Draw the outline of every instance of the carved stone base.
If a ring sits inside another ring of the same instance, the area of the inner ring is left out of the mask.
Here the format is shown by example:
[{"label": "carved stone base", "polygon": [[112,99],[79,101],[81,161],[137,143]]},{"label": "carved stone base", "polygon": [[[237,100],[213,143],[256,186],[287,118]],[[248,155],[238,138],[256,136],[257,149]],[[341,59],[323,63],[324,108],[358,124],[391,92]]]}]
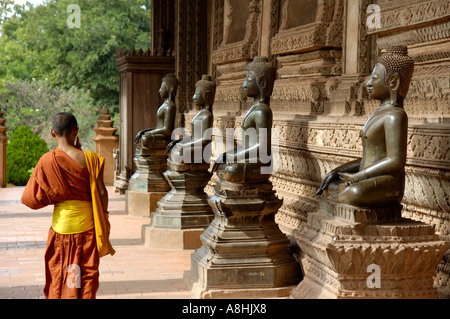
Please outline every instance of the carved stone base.
[{"label": "carved stone base", "polygon": [[196,298],[210,298],[214,296],[230,296],[237,297],[240,292],[247,291],[252,298],[264,298],[269,290],[273,296],[281,294],[281,291],[288,291],[289,287],[299,282],[300,278],[299,264],[289,255],[287,248],[289,241],[274,221],[274,215],[283,202],[275,196],[270,182],[241,184],[233,184],[218,180],[215,186],[215,194],[208,199],[216,217],[201,236],[202,246],[191,255],[191,269],[185,275]]},{"label": "carved stone base", "polygon": [[167,168],[167,154],[165,154],[166,143],[161,142],[160,145],[155,145],[155,147],[151,149],[136,149],[136,154],[134,160],[136,164],[136,172],[131,177],[128,183],[128,190],[146,192],[167,192],[171,189],[163,174]]},{"label": "carved stone base", "polygon": [[296,287],[295,285],[275,288],[262,288],[244,289],[246,288],[238,289],[213,289],[205,290],[199,282],[194,282],[190,271],[185,271],[183,275],[183,279],[186,285],[191,291],[194,299],[258,299],[281,298],[288,298],[292,289]]},{"label": "carved stone base", "polygon": [[319,199],[319,206],[322,213],[331,216],[335,216],[356,223],[367,223],[371,224],[376,223],[390,221],[398,221],[402,220],[401,214],[402,208],[402,204],[395,203],[381,207],[371,208],[365,208],[355,207],[350,205],[337,203],[323,198]]},{"label": "carved stone base", "polygon": [[133,191],[127,190],[125,193],[125,205],[126,213],[131,216],[142,217],[151,217],[151,212],[156,210],[157,206],[157,202],[163,198],[167,193],[165,192],[156,192],[150,193],[137,191]]},{"label": "carved stone base", "polygon": [[121,195],[123,195],[125,194],[127,189],[128,189],[128,180],[125,174],[121,174],[115,177],[114,186],[115,192],[117,192]]},{"label": "carved stone base", "polygon": [[209,226],[214,217],[213,211],[208,203],[206,194],[204,189],[212,174],[208,172],[209,164],[175,165],[168,160],[168,169],[164,174],[169,183],[172,188],[158,203],[158,207],[151,213],[151,224],[143,226],[144,243],[149,247],[160,248],[193,249],[201,246],[200,236],[204,229]]},{"label": "carved stone base", "polygon": [[435,285],[438,289],[439,298],[442,299],[450,299],[450,248],[446,253],[443,259],[439,264],[437,268],[437,275],[435,279]]},{"label": "carved stone base", "polygon": [[291,298],[438,298],[437,289],[433,287],[433,278],[436,274],[436,267],[441,260],[449,245],[445,241],[441,241],[435,233],[434,227],[426,224],[405,219],[378,224],[360,223],[327,214],[322,211],[308,214],[307,222],[294,232],[294,236],[304,255],[301,262],[304,272],[305,278],[291,293]]},{"label": "carved stone base", "polygon": [[136,171],[131,177],[128,183],[128,189],[125,193],[126,197],[126,213],[133,216],[140,216],[149,217],[151,213],[156,210],[156,203],[170,190],[170,186],[164,177],[163,173],[166,169],[167,154],[165,154],[166,145],[165,141],[156,141],[153,149],[136,149],[136,155],[134,159],[137,167]]},{"label": "carved stone base", "polygon": [[197,248],[201,246],[200,235],[203,233],[204,229],[179,229],[157,228],[153,226],[149,225],[142,225],[142,236],[144,245],[151,248],[170,249],[189,250]]}]

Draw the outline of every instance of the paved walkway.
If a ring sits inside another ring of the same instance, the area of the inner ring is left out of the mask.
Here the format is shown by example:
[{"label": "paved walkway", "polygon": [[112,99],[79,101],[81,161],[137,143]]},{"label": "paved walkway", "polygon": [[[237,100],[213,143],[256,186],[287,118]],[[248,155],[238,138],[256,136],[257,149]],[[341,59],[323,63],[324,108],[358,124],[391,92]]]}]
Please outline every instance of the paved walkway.
[{"label": "paved walkway", "polygon": [[[183,271],[190,269],[190,256],[193,251],[170,250],[147,248],[141,244],[141,225],[149,223],[149,218],[139,218],[126,215],[124,209],[125,205],[124,196],[114,193],[112,186],[108,188],[110,198],[109,209],[112,228],[111,233],[111,241],[116,251],[116,255],[101,257],[100,268],[100,286],[97,295],[97,299],[124,298],[169,299],[185,299],[192,298],[182,279]],[[44,298],[43,289],[45,283],[44,256],[48,231],[51,224],[53,206],[34,211],[21,204],[20,200],[24,187],[8,187],[0,190],[0,299],[7,298]]]}]

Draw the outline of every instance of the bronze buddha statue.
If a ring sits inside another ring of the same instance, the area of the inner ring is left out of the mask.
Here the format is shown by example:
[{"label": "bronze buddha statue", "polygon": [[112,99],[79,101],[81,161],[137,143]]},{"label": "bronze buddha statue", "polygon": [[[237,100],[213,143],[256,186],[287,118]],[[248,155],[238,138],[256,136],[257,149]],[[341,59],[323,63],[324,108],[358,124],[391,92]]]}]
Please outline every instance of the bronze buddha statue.
[{"label": "bronze buddha statue", "polygon": [[157,111],[156,116],[156,127],[154,128],[142,130],[136,135],[135,144],[139,144],[142,149],[142,155],[144,155],[146,149],[152,148],[155,142],[160,141],[167,143],[170,141],[172,132],[174,128],[174,124],[176,113],[175,99],[178,85],[178,81],[174,74],[167,74],[162,80],[161,86],[159,92],[164,101]]},{"label": "bronze buddha statue", "polygon": [[171,154],[169,160],[171,163],[180,164],[182,163],[187,164],[202,164],[209,163],[209,158],[211,151],[210,147],[207,151],[205,148],[212,143],[206,131],[213,127],[213,117],[212,108],[215,96],[216,86],[209,75],[203,75],[201,80],[196,83],[196,89],[193,98],[194,104],[202,109],[200,110],[191,121],[191,135],[182,139],[172,141],[167,147],[166,152]]},{"label": "bronze buddha statue", "polygon": [[325,198],[335,202],[360,207],[378,207],[401,202],[404,193],[405,181],[405,168],[407,151],[408,119],[407,115],[403,108],[403,101],[408,91],[414,68],[414,60],[407,55],[407,48],[403,46],[393,46],[383,51],[374,68],[370,78],[365,85],[369,94],[370,98],[380,100],[380,106],[369,118],[365,124],[361,134],[363,151],[362,158],[348,163],[334,169],[325,176],[320,185],[317,195],[324,193]]},{"label": "bronze buddha statue", "polygon": [[271,133],[273,116],[270,107],[270,100],[276,76],[276,70],[266,57],[255,57],[253,61],[247,65],[247,75],[242,87],[245,95],[248,97],[253,97],[254,101],[252,106],[245,116],[241,127],[243,131],[243,147],[237,148],[222,154],[217,158],[213,167],[213,172],[216,171],[219,178],[232,183],[260,182],[268,180],[271,174],[261,172],[261,168],[271,160]]}]

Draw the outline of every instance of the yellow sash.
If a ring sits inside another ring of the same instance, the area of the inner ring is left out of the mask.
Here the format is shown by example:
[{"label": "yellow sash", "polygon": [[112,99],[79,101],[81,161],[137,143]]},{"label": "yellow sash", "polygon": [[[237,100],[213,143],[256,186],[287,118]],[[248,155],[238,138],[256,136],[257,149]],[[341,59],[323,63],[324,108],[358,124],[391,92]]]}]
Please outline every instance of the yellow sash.
[{"label": "yellow sash", "polygon": [[91,202],[75,200],[69,200],[55,204],[53,212],[52,227],[54,231],[60,234],[75,234],[84,232],[94,228],[94,221],[93,217],[92,204]]},{"label": "yellow sash", "polygon": [[99,258],[109,254],[114,255],[115,251],[112,246],[109,240],[110,231],[109,214],[103,211],[102,203],[100,197],[97,186],[97,179],[104,166],[104,158],[90,151],[84,151],[87,168],[89,172],[90,185],[91,191],[93,216],[97,247],[99,254]]}]

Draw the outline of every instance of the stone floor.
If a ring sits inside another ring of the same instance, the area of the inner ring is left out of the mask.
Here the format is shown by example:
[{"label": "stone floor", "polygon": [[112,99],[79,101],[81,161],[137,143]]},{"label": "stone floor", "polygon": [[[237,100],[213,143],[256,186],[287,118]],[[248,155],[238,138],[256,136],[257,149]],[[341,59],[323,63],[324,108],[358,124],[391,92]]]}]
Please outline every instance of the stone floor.
[{"label": "stone floor", "polygon": [[[115,298],[126,299],[131,298],[160,299],[188,299],[192,298],[182,279],[183,272],[190,268],[190,255],[194,251],[170,250],[147,248],[141,244],[141,224],[149,224],[149,218],[133,217],[126,215],[124,209],[125,205],[124,196],[115,193],[111,187],[108,188],[110,199],[109,208],[112,227],[111,234],[111,241],[117,253],[113,256],[106,256],[101,259],[100,266],[100,286],[97,295],[97,299],[108,299]],[[0,189],[0,299],[9,298],[17,299],[44,298],[43,289],[45,283],[44,262],[44,254],[48,231],[51,223],[53,206],[34,211],[19,203],[24,187],[10,187]]]}]

